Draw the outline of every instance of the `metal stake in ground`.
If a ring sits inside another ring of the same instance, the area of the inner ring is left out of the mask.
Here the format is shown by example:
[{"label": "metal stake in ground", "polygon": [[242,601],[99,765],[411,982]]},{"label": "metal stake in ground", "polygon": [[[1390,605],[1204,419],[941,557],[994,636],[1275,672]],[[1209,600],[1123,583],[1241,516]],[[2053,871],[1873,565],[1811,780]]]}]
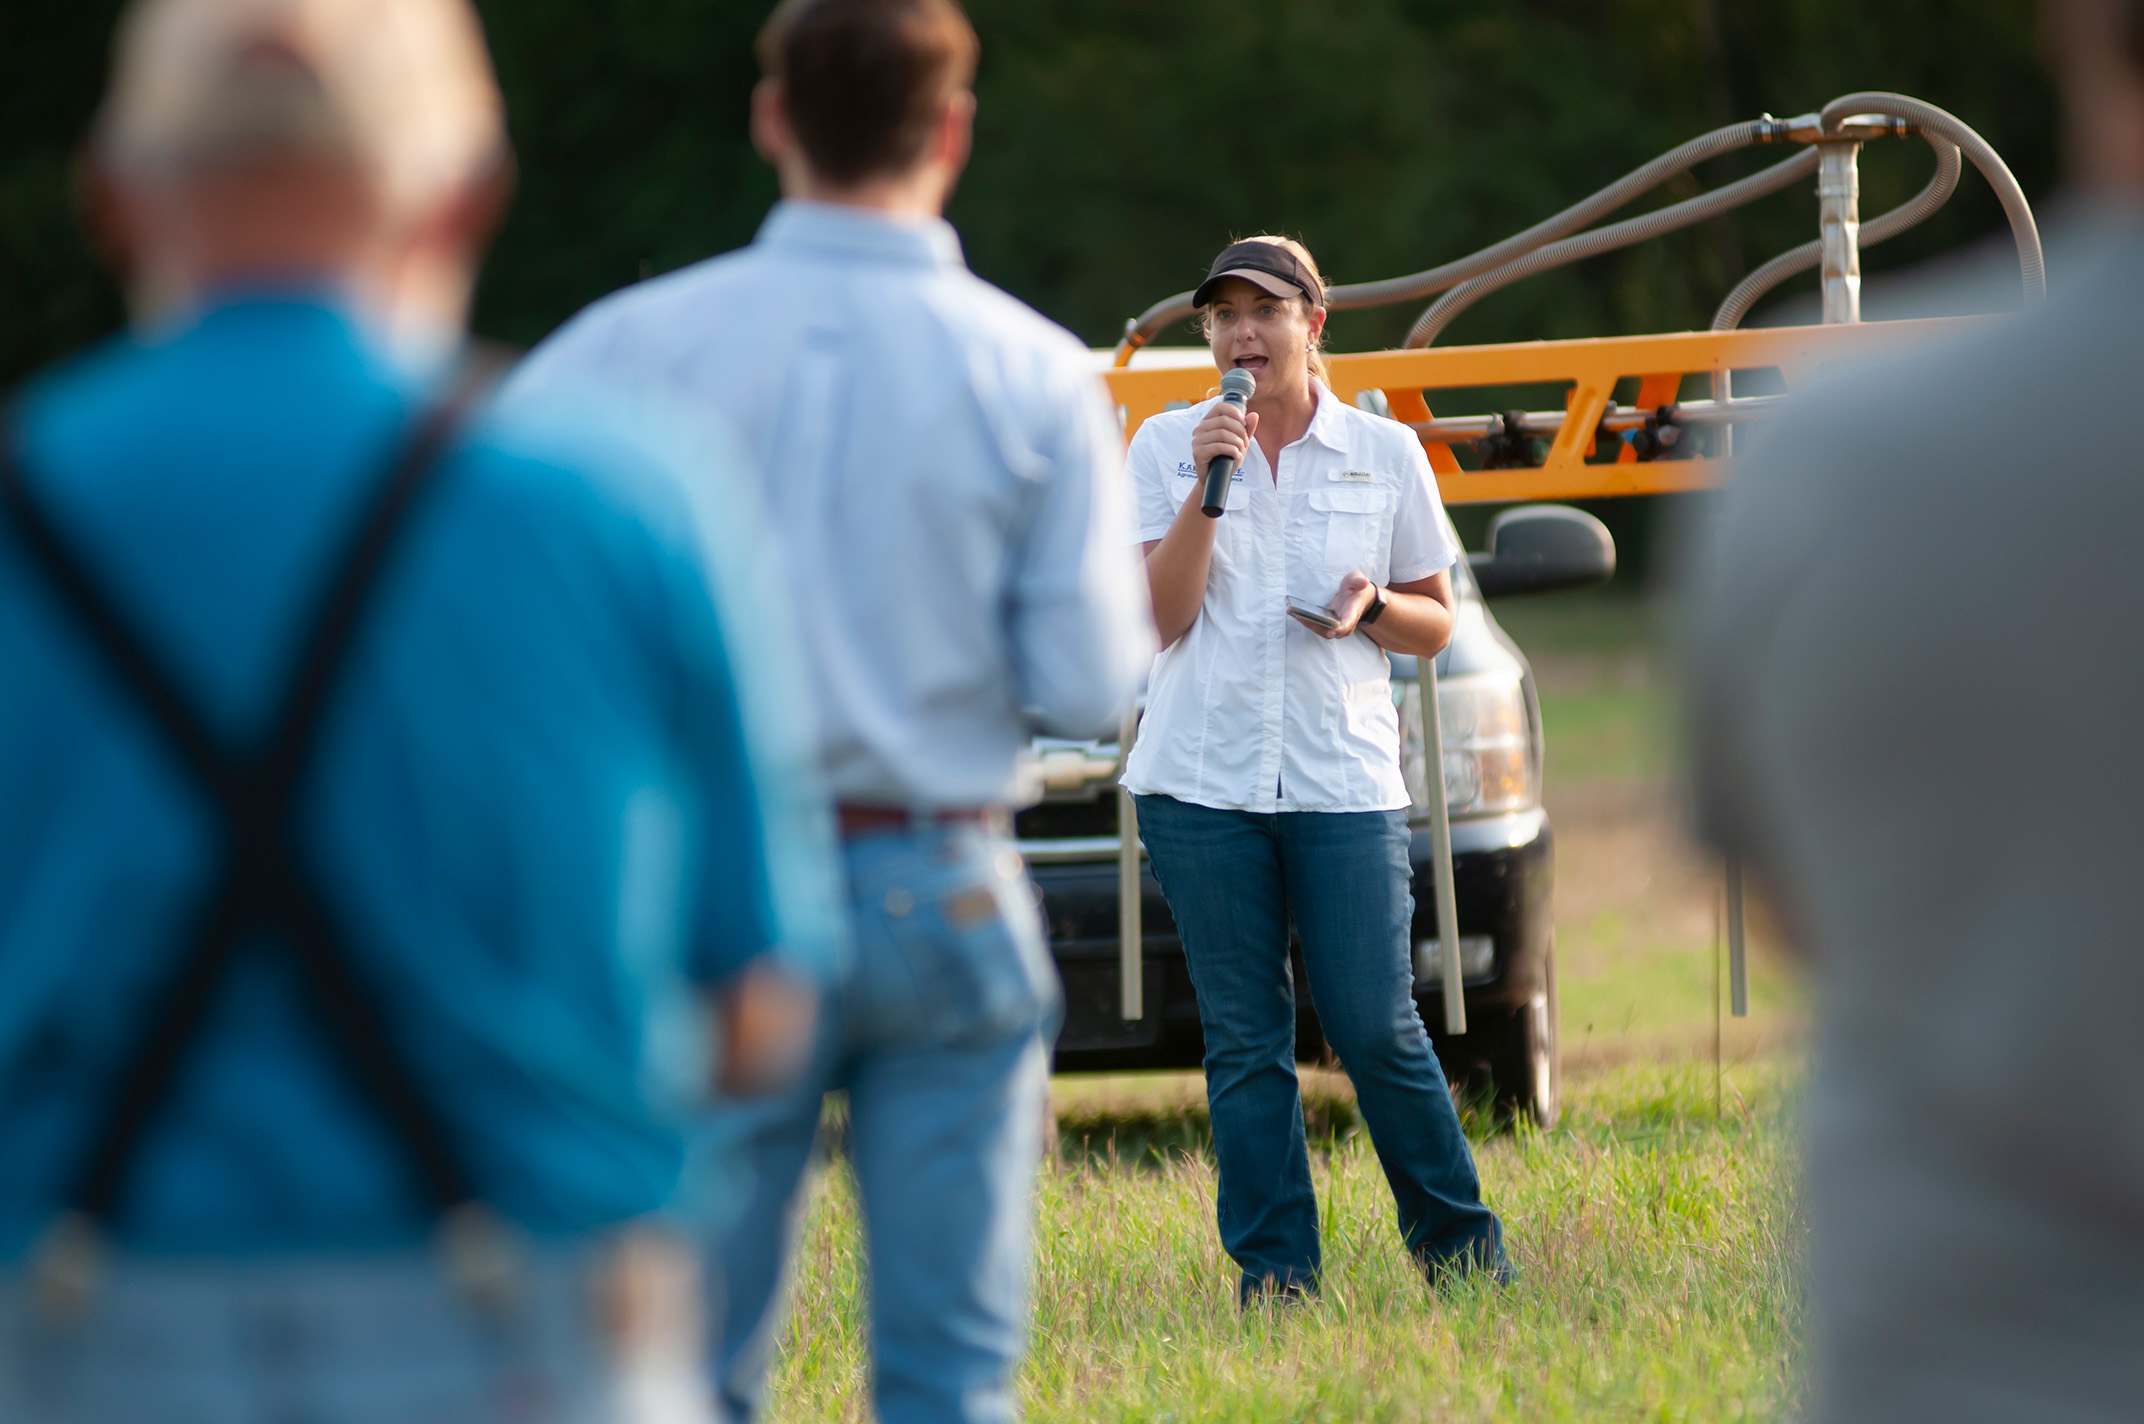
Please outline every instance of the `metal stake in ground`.
[{"label": "metal stake in ground", "polygon": [[1435,657],[1417,658],[1419,696],[1423,726],[1425,798],[1429,807],[1445,1027],[1447,1035],[1464,1035],[1467,1030],[1463,1000],[1449,816],[1443,776],[1443,750]]},{"label": "metal stake in ground", "polygon": [[1712,998],[1714,1024],[1715,1118],[1723,1117],[1722,1080],[1722,1030],[1720,982],[1721,926],[1722,910],[1721,900],[1715,899],[1715,932],[1711,946]]},{"label": "metal stake in ground", "polygon": [[[1860,297],[1858,141],[1847,139],[1821,140],[1818,184],[1821,263],[1822,317],[1824,324],[1857,324],[1861,321]],[[1731,1010],[1735,1018],[1749,1016],[1742,863],[1738,854],[1728,854],[1725,867]],[[1723,396],[1730,392],[1721,387],[1715,394]]]},{"label": "metal stake in ground", "polygon": [[1138,728],[1139,710],[1136,699],[1126,709],[1120,724],[1117,799],[1119,838],[1120,1017],[1130,1022],[1143,1018],[1143,913],[1139,842],[1135,806],[1122,781]]}]

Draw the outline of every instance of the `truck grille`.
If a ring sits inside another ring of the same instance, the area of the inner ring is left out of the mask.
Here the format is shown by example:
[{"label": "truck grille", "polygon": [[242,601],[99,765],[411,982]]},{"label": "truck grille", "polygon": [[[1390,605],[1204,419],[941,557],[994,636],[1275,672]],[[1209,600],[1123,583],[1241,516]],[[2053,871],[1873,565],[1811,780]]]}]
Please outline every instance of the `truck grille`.
[{"label": "truck grille", "polygon": [[1023,841],[1115,836],[1118,829],[1116,796],[1108,795],[1081,800],[1045,801],[1018,812],[1014,819],[1016,837]]}]

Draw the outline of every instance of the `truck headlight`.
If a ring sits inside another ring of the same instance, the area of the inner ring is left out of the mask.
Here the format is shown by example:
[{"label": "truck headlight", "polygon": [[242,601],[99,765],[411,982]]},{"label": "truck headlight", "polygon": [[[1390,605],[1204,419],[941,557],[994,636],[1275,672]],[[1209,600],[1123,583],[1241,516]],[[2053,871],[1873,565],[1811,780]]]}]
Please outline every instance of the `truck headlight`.
[{"label": "truck headlight", "polygon": [[[1458,939],[1461,976],[1463,981],[1476,981],[1490,977],[1494,967],[1494,941],[1491,936],[1462,936]],[[1414,976],[1417,987],[1439,987],[1442,982],[1442,946],[1438,939],[1417,940],[1414,947]]]},{"label": "truck headlight", "polygon": [[[1537,796],[1524,688],[1519,678],[1494,672],[1446,678],[1439,683],[1439,713],[1444,755],[1443,778],[1448,814],[1487,814],[1531,807]],[[1401,727],[1403,767],[1416,816],[1427,816],[1419,682],[1395,683]]]}]

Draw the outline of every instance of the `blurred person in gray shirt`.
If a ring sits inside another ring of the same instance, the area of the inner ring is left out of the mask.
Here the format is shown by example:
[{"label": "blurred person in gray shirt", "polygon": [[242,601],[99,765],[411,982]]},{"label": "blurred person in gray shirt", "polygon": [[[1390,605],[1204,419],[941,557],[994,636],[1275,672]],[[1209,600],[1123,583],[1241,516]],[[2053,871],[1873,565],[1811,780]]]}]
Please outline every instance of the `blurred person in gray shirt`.
[{"label": "blurred person in gray shirt", "polygon": [[1031,1192],[1059,994],[1032,886],[1008,833],[1016,757],[1036,729],[1077,737],[1111,733],[1155,646],[1122,483],[1121,441],[1087,352],[1074,337],[969,273],[941,208],[970,151],[976,37],[953,0],[805,0],[780,6],[763,31],[752,128],[785,193],[750,248],[632,288],[582,314],[533,354],[517,382],[535,392],[606,383],[666,396],[730,427],[756,462],[790,579],[761,593],[795,612],[814,685],[820,756],[838,802],[856,934],[855,963],[828,1016],[806,1086],[774,1105],[719,1114],[711,1147],[751,1171],[749,1208],[716,1236],[728,1320],[714,1351],[724,1403],[741,1419],[756,1413],[824,1093],[847,1090],[850,1148],[869,1236],[874,1397],[884,1420],[998,1420],[1013,1414],[1009,1379],[1024,1336]]},{"label": "blurred person in gray shirt", "polygon": [[2135,614],[2144,537],[2144,476],[2122,420],[2144,361],[2144,2],[2060,0],[2043,11],[2067,106],[2072,177],[2091,199],[2064,246],[2054,301],[1956,342],[1810,394],[1738,465],[1693,598],[1700,798],[1710,835],[1753,865],[1820,977],[1814,1077],[1808,1109],[1815,1418],[1844,1421],[2108,1421],[2144,1418],[2144,880],[2135,865],[2144,846],[2144,632]]}]

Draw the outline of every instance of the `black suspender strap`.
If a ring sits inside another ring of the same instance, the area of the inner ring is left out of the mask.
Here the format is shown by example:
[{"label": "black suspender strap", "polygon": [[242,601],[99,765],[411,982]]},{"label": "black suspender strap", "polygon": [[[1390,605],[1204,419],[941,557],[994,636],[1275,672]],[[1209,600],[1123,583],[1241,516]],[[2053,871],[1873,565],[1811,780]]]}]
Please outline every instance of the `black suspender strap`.
[{"label": "black suspender strap", "polygon": [[347,1069],[403,1147],[429,1205],[443,1216],[476,1197],[446,1130],[403,1064],[378,1003],[356,971],[338,923],[298,845],[299,804],[320,726],[369,600],[412,512],[484,383],[471,374],[413,423],[349,538],[308,624],[296,667],[264,744],[241,754],[224,747],[164,664],[133,629],[38,505],[22,477],[9,441],[0,441],[0,506],[20,545],[124,692],[138,705],[215,810],[222,846],[215,877],[169,978],[156,995],[90,1140],[92,1145],[69,1189],[66,1207],[92,1224],[109,1222],[118,1206],[134,1156],[197,1036],[239,944],[251,935],[289,954],[310,1002]]}]

